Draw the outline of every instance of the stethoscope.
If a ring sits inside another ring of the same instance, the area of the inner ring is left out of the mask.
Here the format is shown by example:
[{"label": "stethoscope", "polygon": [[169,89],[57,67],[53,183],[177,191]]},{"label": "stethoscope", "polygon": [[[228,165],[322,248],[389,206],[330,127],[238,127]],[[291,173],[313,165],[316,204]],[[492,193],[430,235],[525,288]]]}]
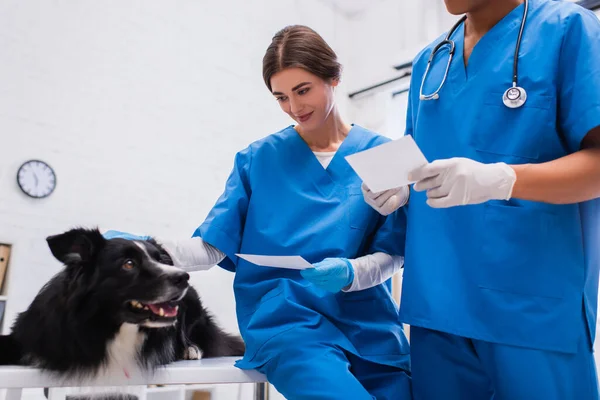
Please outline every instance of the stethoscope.
[{"label": "stethoscope", "polygon": [[[465,15],[454,25],[448,33],[443,41],[436,45],[428,60],[427,66],[423,77],[420,89],[420,100],[435,100],[439,99],[439,92],[442,88],[446,80],[453,55],[455,51],[455,43],[450,38],[456,30],[467,18]],[[524,88],[518,86],[518,56],[525,23],[527,17],[528,7],[528,0],[525,0],[523,15],[520,28],[514,55],[512,86],[505,91],[503,95],[503,103],[510,108],[517,108],[522,106],[525,102],[527,98],[527,94]],[[449,57],[445,72],[442,81],[437,89],[431,94],[427,95],[423,94],[423,86],[430,68],[431,63],[436,53],[445,45],[450,46]]]}]

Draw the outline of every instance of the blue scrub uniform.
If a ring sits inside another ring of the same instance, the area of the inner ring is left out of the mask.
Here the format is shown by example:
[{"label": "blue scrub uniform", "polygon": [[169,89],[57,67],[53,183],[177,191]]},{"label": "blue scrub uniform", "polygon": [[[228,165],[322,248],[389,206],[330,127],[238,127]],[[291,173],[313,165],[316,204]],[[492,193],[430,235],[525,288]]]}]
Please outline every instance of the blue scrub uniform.
[{"label": "blue scrub uniform", "polygon": [[[514,199],[437,210],[426,205],[426,193],[413,191],[408,207],[405,268],[400,312],[401,320],[410,325],[414,399],[507,399],[598,399],[598,391],[592,351],[596,322],[600,244],[600,209],[598,200],[577,204],[558,205]],[[524,5],[517,6],[477,42],[465,68],[463,56],[464,34],[463,25],[452,35],[457,49],[438,100],[419,101],[419,89],[430,53],[441,38],[421,52],[414,61],[407,119],[407,134],[411,134],[429,161],[463,156],[483,163],[504,162],[510,164],[541,163],[562,157],[579,150],[583,137],[600,123],[600,23],[593,13],[567,1],[531,0],[518,61],[519,85],[527,91],[527,101],[521,108],[511,109],[503,106],[502,93],[511,86],[513,58]],[[448,58],[447,53],[435,57],[423,93],[432,93],[441,82]]]},{"label": "blue scrub uniform", "polygon": [[389,281],[364,291],[332,294],[318,288],[302,278],[298,271],[257,266],[237,257],[236,253],[276,255],[300,255],[312,263],[331,257],[355,258],[375,252],[403,255],[406,223],[404,209],[383,218],[363,201],[359,179],[343,157],[389,140],[354,125],[327,168],[323,168],[311,150],[294,129],[290,127],[254,143],[236,155],[235,164],[224,191],[205,221],[194,233],[226,254],[220,266],[236,273],[234,283],[238,324],[247,347],[246,354],[236,365],[243,369],[259,369],[286,399],[410,399],[409,347],[397,314],[397,307],[391,296]]}]

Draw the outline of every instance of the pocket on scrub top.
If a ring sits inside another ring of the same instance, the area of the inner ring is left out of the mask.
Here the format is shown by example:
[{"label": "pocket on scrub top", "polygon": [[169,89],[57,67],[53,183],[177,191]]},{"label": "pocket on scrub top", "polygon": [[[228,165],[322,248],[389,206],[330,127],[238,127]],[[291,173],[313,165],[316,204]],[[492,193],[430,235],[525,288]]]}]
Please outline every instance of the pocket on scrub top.
[{"label": "pocket on scrub top", "polygon": [[346,206],[346,212],[350,228],[365,231],[373,217],[373,213],[377,213],[365,201],[362,192],[360,184],[359,186],[352,186],[347,188],[348,194],[348,203]]},{"label": "pocket on scrub top", "polygon": [[366,289],[357,291],[347,292],[338,292],[336,295],[337,301],[341,303],[354,302],[372,301],[376,300],[381,296],[380,292],[377,288],[373,287]]},{"label": "pocket on scrub top", "polygon": [[238,319],[241,319],[245,317],[249,317],[253,315],[258,308],[264,303],[270,300],[279,296],[284,290],[280,288],[276,288],[265,294],[261,299],[256,302],[252,304],[246,305],[238,305],[236,312]]},{"label": "pocket on scrub top", "polygon": [[478,118],[478,124],[471,137],[471,144],[477,151],[497,155],[516,157],[529,160],[538,160],[540,153],[540,147],[544,142],[545,136],[553,132],[552,127],[555,121],[555,113],[551,112],[553,97],[536,93],[529,93],[525,103],[521,107],[512,109],[505,106],[502,99],[503,93],[494,92],[485,98],[483,105]]},{"label": "pocket on scrub top", "polygon": [[561,299],[563,295],[564,281],[561,271],[562,260],[556,258],[552,248],[560,248],[560,235],[554,235],[549,232],[556,232],[557,216],[545,209],[503,205],[495,203],[487,203],[484,207],[484,223],[481,235],[480,263],[477,267],[478,283],[479,287],[517,294]]},{"label": "pocket on scrub top", "polygon": [[382,287],[383,284],[363,290],[350,292],[340,292],[336,295],[336,299],[342,308],[346,307],[353,308],[356,312],[360,309],[367,310],[366,314],[373,318],[373,307],[386,310],[385,312],[391,313],[397,315],[399,307],[389,291]]}]

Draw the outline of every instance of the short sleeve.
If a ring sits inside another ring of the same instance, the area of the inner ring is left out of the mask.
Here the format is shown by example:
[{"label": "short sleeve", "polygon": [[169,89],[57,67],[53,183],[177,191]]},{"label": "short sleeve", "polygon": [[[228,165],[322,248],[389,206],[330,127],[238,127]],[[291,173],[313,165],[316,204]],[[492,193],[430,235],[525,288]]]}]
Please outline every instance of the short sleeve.
[{"label": "short sleeve", "polygon": [[600,125],[600,22],[595,14],[587,10],[583,10],[574,13],[565,19],[565,27],[559,60],[558,75],[558,119],[559,127],[571,152],[579,150],[583,139],[589,131]]},{"label": "short sleeve", "polygon": [[249,179],[249,171],[252,158],[251,148],[249,147],[236,154],[233,168],[227,180],[224,191],[215,204],[202,224],[196,230],[192,236],[198,236],[225,254],[227,256],[218,264],[224,269],[235,272],[237,261],[235,254],[239,252],[251,191]]}]

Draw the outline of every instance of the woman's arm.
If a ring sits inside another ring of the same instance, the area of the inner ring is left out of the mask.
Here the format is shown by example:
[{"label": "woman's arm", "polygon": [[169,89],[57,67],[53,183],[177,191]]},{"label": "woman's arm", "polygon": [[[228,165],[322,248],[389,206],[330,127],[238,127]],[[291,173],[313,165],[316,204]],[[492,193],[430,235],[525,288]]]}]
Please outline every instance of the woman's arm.
[{"label": "woman's arm", "polygon": [[313,268],[308,268],[300,271],[302,277],[324,290],[334,293],[341,291],[347,292],[364,290],[373,287],[386,281],[403,266],[403,257],[397,256],[391,256],[382,252],[375,252],[375,253],[354,259],[338,258],[327,258],[320,262],[313,264]]},{"label": "woman's arm", "polygon": [[354,271],[354,278],[350,286],[343,289],[344,292],[359,291],[373,287],[386,281],[402,268],[404,261],[404,257],[400,256],[391,256],[381,251],[358,258],[349,260],[353,267]]},{"label": "woman's arm", "polygon": [[206,270],[219,263],[225,258],[225,254],[199,237],[194,237],[177,241],[169,240],[156,239],[150,236],[133,234],[115,230],[108,230],[103,233],[104,239],[112,239],[119,238],[129,240],[145,241],[150,239],[154,240],[168,253],[176,267],[189,271]]}]

